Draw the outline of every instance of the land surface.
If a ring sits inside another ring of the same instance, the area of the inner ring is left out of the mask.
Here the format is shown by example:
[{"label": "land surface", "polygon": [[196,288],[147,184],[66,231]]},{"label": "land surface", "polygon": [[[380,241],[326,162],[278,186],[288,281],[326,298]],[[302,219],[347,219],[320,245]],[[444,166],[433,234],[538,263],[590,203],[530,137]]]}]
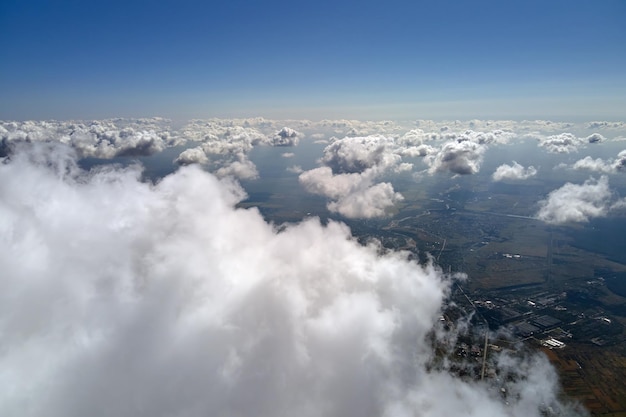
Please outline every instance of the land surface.
[{"label": "land surface", "polygon": [[[458,186],[435,192],[403,190],[409,203],[399,207],[387,220],[344,220],[351,228],[354,235],[363,242],[373,238],[380,240],[385,247],[409,251],[422,262],[432,257],[445,271],[466,273],[469,278],[457,284],[459,291],[453,291],[452,298],[460,305],[467,299],[462,315],[477,310],[492,330],[506,328],[515,339],[492,344],[497,350],[521,341],[528,348],[544,352],[559,371],[564,394],[579,400],[595,416],[626,416],[626,314],[626,261],[615,247],[620,238],[624,219],[596,224],[553,226],[545,224],[531,215],[537,191],[532,185],[520,192],[512,193],[508,187],[490,188],[475,186],[470,192]],[[267,194],[254,195],[241,206],[257,206],[265,217],[278,224],[298,220],[307,215],[319,215],[325,222],[329,217],[322,198],[312,197],[301,201],[302,207],[294,211],[286,210],[282,201],[288,197],[268,190]],[[466,340],[456,349],[477,357],[483,354],[480,343]],[[474,369],[474,377],[478,378],[479,371]]]}]

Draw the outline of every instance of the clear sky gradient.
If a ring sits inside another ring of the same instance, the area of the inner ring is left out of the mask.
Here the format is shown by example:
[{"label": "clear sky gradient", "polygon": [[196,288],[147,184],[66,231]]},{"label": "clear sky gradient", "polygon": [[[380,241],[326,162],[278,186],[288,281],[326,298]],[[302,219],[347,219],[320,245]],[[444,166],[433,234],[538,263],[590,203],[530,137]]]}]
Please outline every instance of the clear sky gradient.
[{"label": "clear sky gradient", "polygon": [[0,3],[0,119],[69,119],[160,116],[182,119],[201,117],[343,118],[396,119],[433,118],[535,118],[585,120],[626,118],[626,2],[622,0],[584,1],[325,1],[83,1],[5,0]]}]

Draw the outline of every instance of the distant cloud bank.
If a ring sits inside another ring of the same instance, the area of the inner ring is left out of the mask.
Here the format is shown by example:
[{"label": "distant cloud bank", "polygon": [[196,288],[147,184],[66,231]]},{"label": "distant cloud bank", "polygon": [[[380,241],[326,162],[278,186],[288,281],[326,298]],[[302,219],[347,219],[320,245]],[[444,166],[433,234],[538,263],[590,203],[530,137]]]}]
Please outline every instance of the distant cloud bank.
[{"label": "distant cloud bank", "polygon": [[[170,120],[159,118],[115,119],[96,121],[52,121],[0,122],[0,155],[9,155],[18,143],[63,143],[74,149],[79,158],[95,158],[146,157],[177,146],[182,149],[171,161],[180,166],[197,164],[220,177],[233,177],[240,180],[254,180],[260,177],[258,168],[249,156],[256,147],[265,146],[285,148],[281,155],[287,159],[295,156],[294,150],[303,142],[326,145],[316,167],[305,170],[295,164],[284,168],[288,172],[298,174],[300,183],[306,191],[326,197],[328,210],[348,218],[369,218],[389,216],[404,200],[389,178],[395,174],[411,172],[416,179],[422,176],[469,176],[479,174],[488,149],[506,147],[519,141],[536,140],[539,148],[556,155],[569,155],[623,137],[626,126],[620,122],[597,121],[579,124],[538,120],[530,121],[487,120],[449,121],[415,120],[408,122],[339,120],[270,120],[262,118],[192,120],[174,129]],[[576,170],[586,170],[611,175],[625,170],[626,154],[622,150],[615,159],[604,159],[587,156],[573,163],[558,165]],[[537,176],[537,169],[531,165],[526,168],[514,161],[513,165],[501,164],[492,175],[492,181],[523,180]]]}]

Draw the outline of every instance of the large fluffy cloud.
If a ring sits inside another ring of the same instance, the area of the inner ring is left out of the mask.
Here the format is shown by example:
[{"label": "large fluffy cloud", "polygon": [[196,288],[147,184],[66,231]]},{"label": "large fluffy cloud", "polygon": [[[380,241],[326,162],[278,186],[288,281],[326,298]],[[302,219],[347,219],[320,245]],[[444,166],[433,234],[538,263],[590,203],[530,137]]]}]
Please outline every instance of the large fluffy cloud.
[{"label": "large fluffy cloud", "polygon": [[507,378],[508,405],[490,384],[467,382],[442,371],[425,369],[431,352],[425,338],[437,316],[448,284],[437,267],[416,265],[404,252],[381,252],[379,246],[359,246],[345,226],[332,222],[323,227],[316,218],[277,230],[253,210],[234,209],[244,192],[233,182],[219,180],[195,166],[185,167],[154,185],[140,182],[140,168],[103,168],[87,173],[77,168],[74,152],[66,148],[46,145],[18,151],[0,167],[0,259],[4,268],[0,280],[0,368],[0,415],[67,417],[88,415],[179,416],[410,416],[539,416],[548,406],[559,409],[553,370],[542,360],[526,365],[523,378]]},{"label": "large fluffy cloud", "polygon": [[493,181],[514,180],[524,180],[534,176],[537,174],[537,170],[532,166],[525,168],[520,164],[514,161],[513,160],[513,165],[504,164],[499,166],[496,170],[492,175]]},{"label": "large fluffy cloud", "polygon": [[585,222],[594,217],[601,217],[606,216],[612,205],[613,194],[609,187],[608,177],[603,176],[598,180],[594,179],[590,179],[581,184],[567,183],[560,188],[551,192],[546,199],[539,202],[540,208],[536,215],[537,218],[551,224],[560,224],[570,222]]}]

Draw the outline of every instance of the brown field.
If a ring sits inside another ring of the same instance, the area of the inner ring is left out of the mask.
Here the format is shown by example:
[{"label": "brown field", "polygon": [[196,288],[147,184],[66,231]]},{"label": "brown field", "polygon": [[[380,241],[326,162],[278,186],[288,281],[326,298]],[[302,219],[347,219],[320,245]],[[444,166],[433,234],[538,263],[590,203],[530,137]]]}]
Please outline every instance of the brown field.
[{"label": "brown field", "polygon": [[574,345],[572,344],[561,350],[542,349],[559,371],[563,388],[566,394],[582,402],[593,415],[600,416],[626,416],[626,359],[622,347],[612,347],[602,348],[581,344]]}]

